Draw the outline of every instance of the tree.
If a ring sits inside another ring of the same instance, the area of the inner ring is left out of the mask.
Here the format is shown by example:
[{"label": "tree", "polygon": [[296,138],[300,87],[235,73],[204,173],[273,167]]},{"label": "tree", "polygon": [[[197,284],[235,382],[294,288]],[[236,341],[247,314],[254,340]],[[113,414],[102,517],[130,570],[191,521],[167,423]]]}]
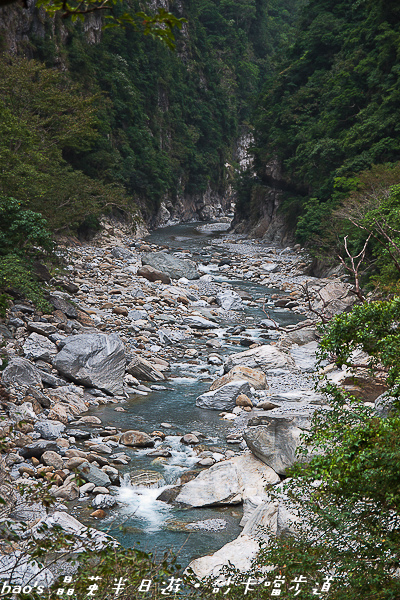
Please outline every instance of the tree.
[{"label": "tree", "polygon": [[[74,22],[78,19],[83,21],[88,14],[104,12],[106,21],[105,27],[130,26],[146,35],[160,40],[171,49],[175,48],[174,28],[181,29],[186,20],[178,17],[161,7],[153,14],[147,14],[142,11],[137,12],[127,11],[119,14],[113,9],[121,7],[125,4],[124,0],[37,0],[37,7],[43,8],[50,17],[60,14],[63,19],[69,18]],[[19,2],[24,8],[28,8],[27,0],[0,0],[0,7]]]}]

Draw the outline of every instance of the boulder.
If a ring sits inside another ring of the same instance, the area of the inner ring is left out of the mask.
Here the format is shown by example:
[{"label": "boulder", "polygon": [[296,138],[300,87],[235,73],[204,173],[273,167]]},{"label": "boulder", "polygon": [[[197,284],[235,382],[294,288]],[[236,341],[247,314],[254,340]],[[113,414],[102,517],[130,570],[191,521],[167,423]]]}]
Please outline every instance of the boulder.
[{"label": "boulder", "polygon": [[179,258],[168,253],[164,252],[152,252],[142,254],[142,264],[147,266],[148,265],[161,272],[169,275],[173,279],[179,279],[183,277],[190,280],[198,279],[200,275],[197,270],[196,264],[192,260]]},{"label": "boulder", "polygon": [[4,385],[25,386],[37,386],[42,387],[42,381],[39,370],[26,359],[24,358],[12,358],[3,372],[2,377],[2,381]]},{"label": "boulder", "polygon": [[37,419],[36,413],[34,411],[33,406],[31,402],[24,402],[23,404],[19,405],[10,404],[8,408],[10,417],[14,422],[27,421],[36,421]]},{"label": "boulder", "polygon": [[284,335],[281,339],[279,343],[283,345],[297,344],[297,345],[301,346],[310,342],[317,340],[317,335],[316,331],[314,327],[304,327],[304,328],[292,331]]},{"label": "boulder", "polygon": [[14,586],[27,586],[32,587],[33,580],[37,586],[43,586],[43,588],[49,588],[56,581],[56,576],[48,569],[37,563],[26,551],[16,550],[16,551],[0,555],[0,579],[5,587],[5,593],[7,593],[7,587]]},{"label": "boulder", "polygon": [[207,319],[203,317],[195,315],[191,315],[183,318],[183,325],[188,325],[189,327],[201,329],[209,329],[218,328],[218,324]]},{"label": "boulder", "polygon": [[53,451],[55,452],[59,449],[56,443],[52,441],[39,439],[27,445],[20,449],[19,454],[24,458],[35,458],[40,459],[44,452],[49,451]]},{"label": "boulder", "polygon": [[139,431],[135,430],[129,430],[122,434],[119,441],[120,443],[126,446],[139,447],[150,447],[154,446],[154,441],[149,435],[144,432]]},{"label": "boulder", "polygon": [[165,284],[169,284],[171,282],[170,278],[167,274],[157,270],[150,266],[145,265],[139,268],[136,275],[143,277],[151,282],[160,281]]},{"label": "boulder", "polygon": [[55,468],[57,470],[63,469],[64,464],[61,456],[56,452],[49,450],[51,451],[46,451],[42,454],[41,459],[44,465],[51,466]]},{"label": "boulder", "polygon": [[230,355],[224,363],[224,368],[225,372],[229,372],[234,366],[245,366],[254,369],[259,369],[266,373],[279,369],[283,369],[288,370],[294,366],[294,362],[292,358],[275,347],[268,345],[264,345],[246,351]]},{"label": "boulder", "polygon": [[234,380],[212,391],[207,392],[199,396],[196,400],[196,407],[212,410],[225,411],[229,411],[235,408],[237,397],[242,394],[249,395],[250,393],[250,387],[248,382],[244,380]]},{"label": "boulder", "polygon": [[58,421],[66,426],[71,419],[72,421],[72,416],[68,409],[66,405],[60,403],[56,403],[50,410],[48,414],[49,419],[56,421]]},{"label": "boulder", "polygon": [[35,431],[39,433],[43,439],[48,440],[56,440],[62,434],[65,429],[65,424],[64,424],[57,420],[49,420],[45,420],[36,422],[34,426]]},{"label": "boulder", "polygon": [[317,364],[318,341],[312,341],[299,346],[292,346],[289,351],[296,364],[302,371],[307,372],[315,372]]},{"label": "boulder", "polygon": [[98,494],[93,499],[91,504],[94,509],[106,509],[114,507],[117,503],[117,501],[116,497],[109,494]]},{"label": "boulder", "polygon": [[233,568],[245,573],[250,570],[252,563],[259,551],[260,545],[256,539],[252,538],[247,535],[241,534],[239,537],[225,545],[219,550],[213,554],[198,558],[190,562],[188,569],[191,569],[198,578],[202,579],[210,577],[214,579],[226,568]]},{"label": "boulder", "polygon": [[161,381],[165,379],[164,375],[158,370],[148,361],[144,359],[137,355],[133,355],[133,357],[126,369],[127,372],[134,377],[141,380],[154,382]]},{"label": "boulder", "polygon": [[111,485],[111,481],[107,474],[97,467],[87,462],[77,465],[77,470],[83,479],[87,482],[95,484],[95,486],[107,487]]},{"label": "boulder", "polygon": [[269,424],[250,427],[246,429],[243,436],[249,448],[255,456],[273,469],[280,475],[284,475],[287,468],[293,465],[296,460],[296,451],[300,444],[300,438],[302,430],[294,424],[293,418],[281,416],[283,417],[271,419]]},{"label": "boulder", "polygon": [[250,407],[250,409],[253,405],[252,402],[250,398],[244,394],[240,394],[236,399],[236,406],[243,407]]},{"label": "boulder", "polygon": [[54,365],[60,373],[66,377],[89,387],[95,387],[113,395],[119,395],[123,393],[123,379],[125,372],[125,358],[124,345],[117,334],[82,334],[69,337],[65,345],[53,361]]},{"label": "boulder", "polygon": [[282,484],[275,487],[274,491],[276,494],[274,498],[270,498],[257,506],[248,519],[245,525],[242,533],[253,538],[268,540],[272,536],[284,536],[284,537],[298,533],[298,527],[301,523],[301,519],[298,506],[282,491]]},{"label": "boulder", "polygon": [[126,260],[128,261],[133,260],[136,258],[135,254],[131,252],[131,251],[124,247],[115,247],[111,249],[111,253],[114,258],[121,260]]},{"label": "boulder", "polygon": [[77,500],[80,496],[80,490],[78,486],[73,482],[61,486],[51,494],[56,498],[62,499],[66,501],[70,501]]},{"label": "boulder", "polygon": [[375,403],[375,410],[381,418],[386,418],[391,415],[395,410],[395,403],[399,401],[390,395],[386,392],[376,398]]},{"label": "boulder", "polygon": [[248,453],[216,464],[183,485],[181,491],[177,497],[176,502],[194,507],[234,504],[239,503],[249,496],[258,495],[265,496],[264,488],[268,484],[273,485],[280,482],[280,478],[274,471],[248,452]]},{"label": "boulder", "polygon": [[43,336],[47,336],[57,332],[57,328],[53,325],[49,323],[36,322],[32,321],[27,323],[27,327],[28,331],[34,332]]},{"label": "boulder", "polygon": [[248,381],[249,385],[255,389],[258,390],[268,389],[268,386],[266,376],[262,371],[242,366],[236,366],[223,376],[215,380],[210,387],[210,391],[217,389],[230,382],[237,380],[243,380]]},{"label": "boulder", "polygon": [[222,309],[227,311],[230,310],[243,310],[243,305],[241,297],[235,291],[231,290],[227,290],[222,292],[217,293],[216,299],[217,303]]},{"label": "boulder", "polygon": [[350,284],[344,283],[339,279],[335,279],[330,281],[324,286],[318,290],[318,299],[314,304],[313,308],[318,311],[323,312],[327,317],[331,317],[344,311],[354,304],[357,299],[355,295],[351,293],[352,287]]},{"label": "boulder", "polygon": [[68,317],[72,319],[76,319],[78,315],[77,308],[72,304],[63,298],[57,295],[51,295],[49,300],[55,309],[60,311]]}]

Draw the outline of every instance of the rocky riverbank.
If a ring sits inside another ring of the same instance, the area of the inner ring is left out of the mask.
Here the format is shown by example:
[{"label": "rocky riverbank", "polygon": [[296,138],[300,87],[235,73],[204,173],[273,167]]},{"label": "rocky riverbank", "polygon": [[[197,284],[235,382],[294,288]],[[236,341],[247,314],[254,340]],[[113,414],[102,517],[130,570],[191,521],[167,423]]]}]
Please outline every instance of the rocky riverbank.
[{"label": "rocky riverbank", "polygon": [[[110,232],[90,244],[59,248],[67,265],[64,273],[48,281],[51,312],[45,315],[28,302],[16,301],[0,325],[3,367],[1,385],[2,480],[0,494],[5,500],[1,516],[14,523],[28,522],[28,538],[41,523],[56,523],[69,532],[84,534],[86,528],[69,514],[72,506],[89,507],[93,525],[121,504],[119,490],[135,451],[145,452],[150,467],[129,471],[132,488],[163,488],[157,500],[185,508],[211,507],[244,504],[243,534],[213,555],[197,559],[190,564],[198,576],[216,575],[228,561],[243,569],[259,547],[258,524],[264,525],[277,536],[291,518],[268,495],[267,487],[279,485],[288,467],[294,462],[302,431],[308,429],[314,410],[326,406],[326,398],[315,392],[312,375],[315,371],[318,342],[317,321],[342,311],[354,303],[351,286],[340,278],[318,279],[307,276],[308,257],[299,247],[281,249],[229,234],[211,239],[204,251],[164,247]],[[147,395],[150,411],[153,393],[161,393],[173,384],[170,367],[179,361],[205,372],[211,384],[193,403],[202,410],[215,411],[227,424],[225,447],[215,447],[209,435],[197,430],[177,431],[171,423],[160,423],[153,432],[124,427],[85,413],[105,404],[114,405],[115,413],[125,413],[127,399]],[[384,389],[384,383],[371,382],[366,370],[355,375],[326,366],[329,376],[371,403]],[[192,463],[169,486],[151,463],[167,464],[176,442],[189,449]],[[20,488],[48,481],[54,502],[49,517],[38,503],[26,502]],[[21,549],[19,541],[3,556],[2,578],[7,579]],[[240,281],[261,286],[266,292],[258,298],[234,284]],[[193,523],[198,530],[222,526],[217,518]],[[33,569],[25,563],[14,572],[20,579]],[[274,311],[287,320],[293,324],[283,327],[270,315]],[[49,569],[44,578],[48,584],[56,574]],[[202,232],[218,228],[214,225],[202,225]],[[227,321],[235,325],[223,328]]]}]

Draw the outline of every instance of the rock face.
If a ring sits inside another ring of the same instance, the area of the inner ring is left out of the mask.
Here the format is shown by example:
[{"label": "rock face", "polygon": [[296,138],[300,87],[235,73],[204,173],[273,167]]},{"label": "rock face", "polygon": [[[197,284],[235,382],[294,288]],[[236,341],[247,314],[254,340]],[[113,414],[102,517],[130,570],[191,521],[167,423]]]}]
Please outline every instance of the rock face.
[{"label": "rock face", "polygon": [[196,400],[196,407],[212,410],[225,411],[233,410],[236,405],[236,400],[240,394],[250,395],[250,387],[248,382],[244,380],[235,380],[222,386],[215,390],[207,392],[199,396]]},{"label": "rock face", "polygon": [[134,356],[129,364],[126,369],[127,372],[133,376],[139,379],[146,381],[154,382],[161,381],[165,379],[164,375],[159,371],[148,361],[144,359],[137,355]]},{"label": "rock face", "polygon": [[156,252],[152,253],[145,253],[142,257],[142,265],[149,265],[155,269],[169,275],[173,279],[179,279],[183,277],[190,280],[198,279],[200,275],[197,270],[196,264],[191,260],[187,259],[178,258],[170,254],[163,252]]},{"label": "rock face", "polygon": [[83,334],[70,337],[63,348],[53,361],[54,365],[60,373],[66,377],[84,385],[98,388],[113,395],[119,395],[123,393],[123,379],[125,372],[125,359],[124,346],[118,335],[114,334],[109,335],[103,334]]},{"label": "rock face", "polygon": [[247,428],[244,433],[244,438],[248,446],[255,456],[273,469],[279,474],[284,475],[287,468],[293,465],[296,459],[296,451],[300,443],[300,437],[302,430],[294,424],[293,419],[282,416],[281,418],[273,418],[267,425],[263,425]]},{"label": "rock face", "polygon": [[2,382],[6,385],[14,385],[18,386],[22,385],[29,386],[38,386],[42,387],[42,381],[40,375],[39,370],[32,365],[27,359],[21,358],[13,358],[3,372],[2,377]]},{"label": "rock face", "polygon": [[257,390],[267,389],[268,387],[266,375],[261,371],[242,366],[236,366],[223,376],[215,380],[210,387],[210,391],[215,390],[226,384],[236,380],[247,380],[250,386]]},{"label": "rock face", "polygon": [[226,290],[226,291],[218,293],[216,297],[217,304],[224,310],[243,310],[243,305],[241,297],[237,293],[232,290]]},{"label": "rock face", "polygon": [[272,370],[279,369],[288,369],[294,366],[294,362],[292,358],[279,350],[273,346],[265,345],[242,352],[230,355],[224,364],[224,368],[225,372],[229,372],[234,366],[245,366],[254,369],[260,368],[265,374]]},{"label": "rock face", "polygon": [[176,502],[194,507],[234,504],[240,503],[249,496],[264,494],[265,485],[279,483],[280,479],[276,473],[249,453],[216,464],[205,471],[203,471],[194,479],[185,484],[176,498]]}]

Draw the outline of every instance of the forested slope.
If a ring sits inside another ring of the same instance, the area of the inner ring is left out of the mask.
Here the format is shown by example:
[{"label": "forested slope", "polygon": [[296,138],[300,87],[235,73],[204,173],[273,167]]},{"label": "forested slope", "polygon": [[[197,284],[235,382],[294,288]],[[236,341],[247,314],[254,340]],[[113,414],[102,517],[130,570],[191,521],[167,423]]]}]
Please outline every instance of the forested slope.
[{"label": "forested slope", "polygon": [[[257,178],[248,180],[242,188],[238,210],[240,218],[257,220],[267,197],[265,191],[269,185],[282,192],[281,214],[285,216],[287,226],[296,232],[297,240],[303,243],[322,245],[330,235],[332,213],[351,191],[358,189],[357,174],[370,169],[372,165],[395,163],[400,159],[400,143],[399,139],[400,117],[399,90],[400,6],[394,1],[311,0],[302,10],[294,44],[283,54],[280,65],[266,84],[257,110],[255,152]],[[273,177],[269,166],[274,160],[279,166]]]},{"label": "forested slope", "polygon": [[[43,12],[32,8],[28,17],[21,7],[6,7],[0,10],[3,55],[0,170],[0,192],[11,195],[47,216],[55,229],[94,223],[100,211],[118,207],[131,212],[135,203],[139,205],[147,221],[154,223],[162,201],[183,218],[196,214],[203,218],[213,214],[213,205],[228,203],[237,141],[249,125],[252,101],[268,73],[277,47],[289,37],[300,0],[185,0],[167,6],[176,16],[188,19],[182,30],[176,32],[176,52],[128,27],[102,30],[101,19],[92,17],[83,24],[45,16]],[[30,89],[30,106],[23,104],[24,93],[14,104],[14,89]],[[75,127],[73,135],[66,135],[67,112]],[[52,103],[55,109],[49,126],[49,113]],[[135,1],[131,8],[137,10],[142,7]]]}]

